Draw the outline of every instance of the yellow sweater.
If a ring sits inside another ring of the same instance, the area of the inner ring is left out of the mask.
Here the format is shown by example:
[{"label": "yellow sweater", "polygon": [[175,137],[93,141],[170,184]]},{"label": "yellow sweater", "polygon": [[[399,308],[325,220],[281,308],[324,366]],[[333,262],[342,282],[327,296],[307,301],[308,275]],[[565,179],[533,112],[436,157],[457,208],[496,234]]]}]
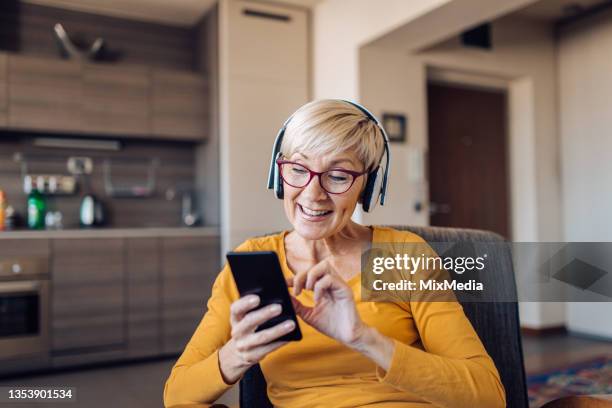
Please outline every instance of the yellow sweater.
[{"label": "yellow sweater", "polygon": [[[360,301],[360,280],[358,275],[348,282],[354,291],[358,311],[363,321],[388,337],[395,339],[395,348],[390,369],[386,372],[363,355],[318,332],[299,319],[303,339],[298,342],[291,342],[265,357],[260,364],[268,386],[268,396],[274,406],[291,408],[310,407],[334,408],[339,407],[481,407],[492,408],[505,406],[505,394],[496,368],[459,304],[455,302],[412,302],[403,304]],[[218,362],[218,351],[230,338],[231,327],[229,317],[230,304],[239,297],[230,269],[226,264],[215,281],[207,312],[171,372],[164,389],[164,403],[168,406],[182,403],[199,402],[212,403],[231,387],[222,378]],[[284,244],[285,232],[276,235],[248,240],[237,248],[238,251],[275,251],[278,255],[285,277],[294,275],[287,265]],[[424,242],[422,238],[412,233],[384,227],[373,227],[373,242]],[[297,297],[303,304],[310,305],[314,303],[312,291],[304,291]]]}]

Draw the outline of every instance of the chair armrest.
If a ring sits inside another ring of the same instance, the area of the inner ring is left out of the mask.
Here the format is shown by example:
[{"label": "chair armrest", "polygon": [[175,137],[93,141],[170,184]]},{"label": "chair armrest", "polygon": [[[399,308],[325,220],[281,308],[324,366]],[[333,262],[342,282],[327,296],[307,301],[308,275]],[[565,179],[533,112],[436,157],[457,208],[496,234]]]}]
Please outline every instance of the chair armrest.
[{"label": "chair armrest", "polygon": [[612,408],[612,395],[584,395],[580,396],[570,396],[561,398],[550,402],[542,406],[542,408]]}]

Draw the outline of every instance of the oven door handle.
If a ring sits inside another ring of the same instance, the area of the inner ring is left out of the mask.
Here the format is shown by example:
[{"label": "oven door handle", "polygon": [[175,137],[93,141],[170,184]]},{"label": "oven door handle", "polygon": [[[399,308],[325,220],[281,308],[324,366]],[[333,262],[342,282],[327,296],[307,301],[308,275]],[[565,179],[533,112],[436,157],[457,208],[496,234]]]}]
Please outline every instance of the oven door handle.
[{"label": "oven door handle", "polygon": [[37,281],[20,281],[16,282],[0,282],[0,294],[4,293],[23,292],[28,292],[37,291],[41,288],[41,283]]}]

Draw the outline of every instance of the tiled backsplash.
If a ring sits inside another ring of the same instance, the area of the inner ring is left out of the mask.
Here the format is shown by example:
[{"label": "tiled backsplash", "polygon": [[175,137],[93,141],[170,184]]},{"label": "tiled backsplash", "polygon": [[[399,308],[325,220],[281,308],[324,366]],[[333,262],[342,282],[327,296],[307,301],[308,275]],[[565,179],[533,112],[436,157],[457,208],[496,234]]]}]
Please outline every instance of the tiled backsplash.
[{"label": "tiled backsplash", "polygon": [[[179,226],[181,221],[181,200],[182,192],[192,189],[194,181],[194,144],[188,143],[153,141],[121,141],[121,149],[117,151],[109,151],[38,147],[33,145],[34,136],[27,134],[5,134],[0,134],[0,188],[6,192],[8,204],[13,206],[25,219],[27,195],[23,191],[21,164],[14,159],[15,153],[21,153],[27,162],[28,173],[39,174],[69,174],[66,165],[68,158],[73,156],[90,157],[93,161],[93,169],[90,179],[91,192],[102,201],[107,211],[110,227],[170,227]],[[159,164],[156,170],[156,187],[152,196],[144,198],[116,198],[108,195],[104,185],[103,162],[110,159],[112,164],[111,171],[113,180],[143,182],[147,180],[147,170],[151,159],[157,159]],[[47,200],[49,210],[62,212],[64,228],[77,228],[79,223],[79,209],[82,196],[87,189],[84,185],[83,179],[79,179],[77,193],[70,196],[50,196]]]}]

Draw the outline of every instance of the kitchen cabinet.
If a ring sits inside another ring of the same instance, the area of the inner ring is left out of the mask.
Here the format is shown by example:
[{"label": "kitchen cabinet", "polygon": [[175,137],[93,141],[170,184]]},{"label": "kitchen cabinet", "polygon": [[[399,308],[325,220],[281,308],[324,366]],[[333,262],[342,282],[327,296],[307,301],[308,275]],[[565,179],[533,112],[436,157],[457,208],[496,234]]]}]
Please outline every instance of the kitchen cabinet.
[{"label": "kitchen cabinet", "polygon": [[132,65],[82,62],[8,54],[0,54],[0,128],[6,128],[102,136],[117,136],[129,138],[146,138],[203,141],[208,134],[208,88],[206,79],[193,72],[161,69]]},{"label": "kitchen cabinet", "polygon": [[7,70],[8,59],[6,54],[0,53],[0,127],[5,127],[8,123],[8,83],[7,79],[8,75]]},{"label": "kitchen cabinet", "polygon": [[162,305],[162,352],[167,353],[174,353],[181,352],[193,333],[206,311],[206,302],[210,296],[212,285],[220,268],[219,256],[220,250],[220,240],[216,237],[175,237],[162,239],[162,289],[161,293]]},{"label": "kitchen cabinet", "polygon": [[83,97],[82,101],[83,123],[82,130],[90,133],[127,136],[128,135],[145,137],[150,133],[149,122],[149,102],[150,74],[149,69],[142,67],[131,67],[115,66],[108,64],[84,64],[82,77]]},{"label": "kitchen cabinet", "polygon": [[160,277],[161,273],[160,240],[156,238],[131,238],[126,240],[126,244],[127,316],[127,345],[129,357],[139,357],[155,355],[161,351],[160,330]]},{"label": "kitchen cabinet", "polygon": [[[86,364],[176,354],[181,352],[206,312],[206,302],[210,296],[213,283],[220,269],[220,240],[218,235],[172,235],[120,236],[106,230],[109,236],[97,237],[78,237],[78,233],[71,237],[51,237],[47,239],[10,239],[0,237],[0,270],[7,270],[7,258],[23,258],[23,273],[32,273],[34,267],[50,271],[50,299],[41,306],[49,316],[50,351],[44,356],[35,356],[39,361],[45,361],[53,367],[68,367]],[[8,364],[14,356],[0,357],[0,375],[10,371]],[[19,364],[26,364],[22,358]]]},{"label": "kitchen cabinet", "polygon": [[218,237],[191,237],[80,239],[52,239],[52,350],[57,353],[104,350],[114,348],[123,348],[126,357],[140,357],[181,352],[206,311],[206,302],[210,295],[212,286],[220,268],[219,256],[220,242]]},{"label": "kitchen cabinet", "polygon": [[63,131],[72,132],[82,130],[81,112],[82,90],[80,77],[81,73],[81,63],[61,60],[11,55],[8,59],[8,125],[13,128],[43,131]]},{"label": "kitchen cabinet", "polygon": [[[19,259],[28,265],[32,265],[36,264],[36,269],[40,270],[41,268],[48,271],[49,265],[39,265],[41,261],[45,261],[49,259],[50,255],[50,245],[49,240],[45,239],[32,240],[26,245],[24,245],[24,241],[20,239],[4,239],[0,241],[0,261],[5,261],[5,259]],[[21,274],[27,274],[28,267],[24,268],[22,264]]]},{"label": "kitchen cabinet", "polygon": [[208,120],[207,116],[208,94],[207,81],[200,75],[186,72],[165,70],[154,70],[152,74],[152,133],[156,136],[165,136],[178,139],[191,140],[203,140],[207,133]]},{"label": "kitchen cabinet", "polygon": [[125,340],[125,325],[124,312],[125,308],[124,263],[123,239],[116,238],[107,239],[52,239],[52,252],[51,285],[52,291],[51,312],[52,354],[81,353],[112,347],[123,347]]}]

